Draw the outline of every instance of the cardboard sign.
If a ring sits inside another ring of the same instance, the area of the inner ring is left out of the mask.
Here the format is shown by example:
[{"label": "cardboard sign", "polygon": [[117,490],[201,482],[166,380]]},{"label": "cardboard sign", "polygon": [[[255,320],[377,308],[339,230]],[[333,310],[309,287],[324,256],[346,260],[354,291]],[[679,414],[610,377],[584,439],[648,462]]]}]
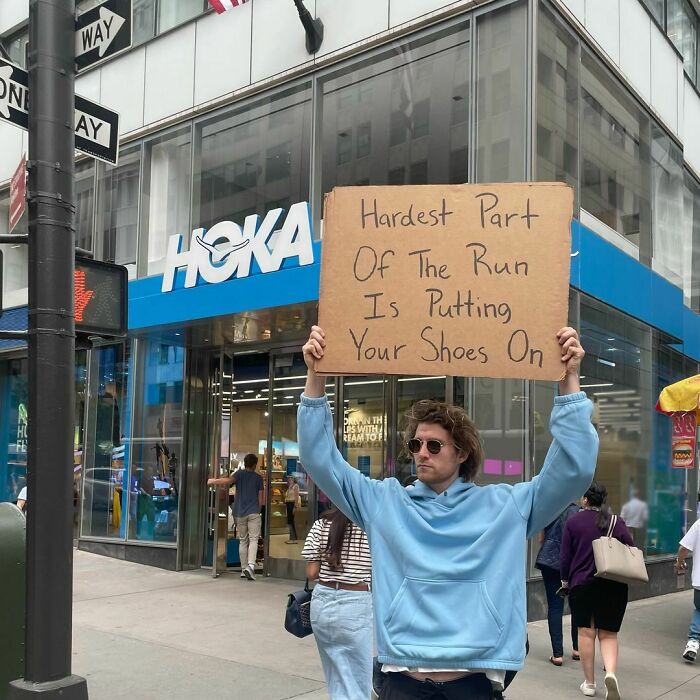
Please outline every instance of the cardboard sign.
[{"label": "cardboard sign", "polygon": [[561,183],[529,183],[444,186],[337,187],[326,196],[318,322],[326,334],[327,347],[317,370],[324,374],[382,374],[478,376],[556,380],[564,374],[556,332],[567,324],[570,257],[570,225],[573,207],[573,189]]},{"label": "cardboard sign", "polygon": [[672,439],[671,437],[672,457],[671,466],[674,468],[682,468],[689,469],[693,468],[695,460],[696,438],[697,421],[695,412],[677,412],[672,415]]}]

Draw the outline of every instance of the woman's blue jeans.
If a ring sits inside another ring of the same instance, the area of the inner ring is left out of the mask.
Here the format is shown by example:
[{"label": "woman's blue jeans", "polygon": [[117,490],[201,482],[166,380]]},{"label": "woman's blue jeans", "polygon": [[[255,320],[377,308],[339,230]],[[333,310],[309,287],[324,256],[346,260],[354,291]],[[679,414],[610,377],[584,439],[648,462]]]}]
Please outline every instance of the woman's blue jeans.
[{"label": "woman's blue jeans", "polygon": [[[548,607],[548,623],[549,631],[552,647],[552,653],[553,657],[563,657],[563,630],[562,619],[564,607],[564,599],[559,597],[556,592],[561,585],[561,578],[559,570],[544,566],[540,566],[547,597]],[[573,650],[578,650],[578,629],[572,624],[571,634]]]},{"label": "woman's blue jeans", "polygon": [[692,616],[689,631],[689,639],[694,639],[700,642],[700,589],[694,589],[694,603],[695,609]]},{"label": "woman's blue jeans", "polygon": [[365,700],[370,698],[372,682],[373,632],[372,594],[366,591],[337,590],[317,584],[313,591],[310,616],[329,694],[330,700]]}]

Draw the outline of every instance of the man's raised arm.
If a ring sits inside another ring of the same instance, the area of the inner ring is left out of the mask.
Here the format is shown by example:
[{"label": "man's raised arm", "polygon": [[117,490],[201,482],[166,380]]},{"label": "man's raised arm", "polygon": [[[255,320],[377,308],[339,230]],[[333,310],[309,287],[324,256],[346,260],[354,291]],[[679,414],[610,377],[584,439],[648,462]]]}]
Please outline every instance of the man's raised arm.
[{"label": "man's raised arm", "polygon": [[385,490],[383,482],[367,478],[345,461],[335,445],[330,409],[325,394],[325,377],[317,374],[315,370],[315,362],[323,357],[326,342],[323,330],[317,326],[313,326],[308,341],[303,347],[304,359],[308,370],[305,388],[299,407],[297,424],[300,460],[316,484],[336,506],[365,531],[379,509]]},{"label": "man's raised arm", "polygon": [[550,429],[553,439],[540,473],[530,481],[517,485],[514,489],[514,497],[521,512],[527,520],[527,532],[530,537],[554,520],[570,502],[579,499],[591,483],[595,470],[598,448],[598,436],[591,422],[592,405],[580,388],[579,375],[580,365],[585,353],[574,328],[565,327],[557,335],[561,347],[564,376],[559,383],[559,394],[556,398],[550,421]]}]

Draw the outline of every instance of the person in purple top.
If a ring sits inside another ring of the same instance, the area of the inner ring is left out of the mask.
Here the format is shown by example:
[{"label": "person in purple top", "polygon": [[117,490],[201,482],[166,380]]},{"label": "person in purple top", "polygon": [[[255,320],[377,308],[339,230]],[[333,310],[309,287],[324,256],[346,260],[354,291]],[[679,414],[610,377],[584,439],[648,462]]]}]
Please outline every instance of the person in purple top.
[{"label": "person in purple top", "polygon": [[[596,688],[594,672],[595,650],[595,640],[597,635],[606,670],[605,683],[607,700],[621,700],[616,673],[618,646],[617,635],[620,629],[628,601],[628,585],[597,577],[592,542],[607,533],[612,512],[605,504],[607,493],[606,488],[594,481],[586,492],[582,500],[584,510],[569,517],[565,525],[562,540],[560,567],[563,588],[569,588],[572,607],[572,623],[578,627],[579,650],[585,678],[579,689],[586,696],[596,696]],[[634,542],[623,520],[618,518],[612,533],[613,537],[628,545],[634,546]]]}]

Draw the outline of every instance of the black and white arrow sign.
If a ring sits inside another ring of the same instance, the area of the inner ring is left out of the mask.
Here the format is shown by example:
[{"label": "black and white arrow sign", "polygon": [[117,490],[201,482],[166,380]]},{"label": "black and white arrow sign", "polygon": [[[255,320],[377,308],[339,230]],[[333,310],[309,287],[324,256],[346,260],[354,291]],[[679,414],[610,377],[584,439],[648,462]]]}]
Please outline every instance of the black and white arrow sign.
[{"label": "black and white arrow sign", "polygon": [[28,72],[0,58],[0,118],[8,121],[24,129],[28,129]]},{"label": "black and white arrow sign", "polygon": [[132,15],[131,0],[107,0],[102,4],[85,12],[79,16],[76,22],[76,39],[75,59],[78,70],[87,68],[130,47],[132,42]]},{"label": "black and white arrow sign", "polygon": [[[119,114],[81,96],[75,95],[75,146],[77,150],[109,163],[116,164],[119,144]],[[0,120],[7,121],[26,130],[28,129],[29,91],[28,86],[28,72],[0,58]]]}]

